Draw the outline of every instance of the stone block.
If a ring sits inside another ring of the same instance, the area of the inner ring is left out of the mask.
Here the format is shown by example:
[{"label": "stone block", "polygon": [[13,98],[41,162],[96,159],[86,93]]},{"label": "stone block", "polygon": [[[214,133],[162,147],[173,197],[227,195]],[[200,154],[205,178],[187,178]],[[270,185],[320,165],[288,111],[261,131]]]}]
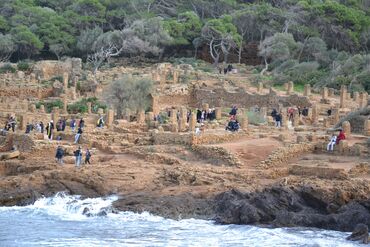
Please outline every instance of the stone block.
[{"label": "stone block", "polygon": [[304,87],[304,94],[303,95],[307,97],[311,95],[311,85],[309,84],[305,84]]},{"label": "stone block", "polygon": [[342,128],[346,136],[349,137],[351,134],[351,125],[349,121],[344,121],[342,124]]},{"label": "stone block", "polygon": [[339,152],[343,154],[348,152],[349,150],[348,142],[345,140],[341,140],[338,145]]}]

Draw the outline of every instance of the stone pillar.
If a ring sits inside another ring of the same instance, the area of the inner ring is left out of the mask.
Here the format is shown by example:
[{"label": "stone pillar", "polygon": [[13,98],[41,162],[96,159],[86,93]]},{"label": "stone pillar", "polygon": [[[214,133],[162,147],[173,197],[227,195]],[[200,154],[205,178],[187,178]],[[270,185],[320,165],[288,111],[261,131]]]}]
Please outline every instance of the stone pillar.
[{"label": "stone pillar", "polygon": [[341,86],[340,95],[340,108],[344,108],[345,106],[347,94],[347,87],[344,85]]},{"label": "stone pillar", "polygon": [[351,100],[351,93],[347,92],[346,99],[347,100]]},{"label": "stone pillar", "polygon": [[304,87],[304,96],[308,97],[309,96],[311,95],[311,85],[309,84],[305,84]]},{"label": "stone pillar", "polygon": [[359,102],[360,96],[359,91],[358,93],[357,91],[353,93],[353,99],[357,104]]},{"label": "stone pillar", "polygon": [[153,111],[154,115],[158,115],[159,113],[158,97],[156,96],[152,96],[152,113]]},{"label": "stone pillar", "polygon": [[340,117],[339,113],[339,111],[340,113],[339,108],[336,108],[332,110],[333,119],[333,123],[332,124],[334,125],[338,122]]},{"label": "stone pillar", "polygon": [[190,116],[189,125],[189,130],[191,131],[195,131],[196,125],[197,124],[196,113],[192,112]]},{"label": "stone pillar", "polygon": [[145,112],[146,111],[142,110],[138,112],[137,117],[137,123],[141,124],[145,123]]},{"label": "stone pillar", "polygon": [[106,124],[108,128],[111,128],[113,126],[114,116],[114,111],[113,109],[109,109],[107,113],[106,120]]},{"label": "stone pillar", "polygon": [[92,106],[91,102],[87,102],[88,114],[91,114],[92,112]]},{"label": "stone pillar", "polygon": [[177,126],[177,111],[176,109],[172,109],[170,114],[170,118],[169,120],[170,124],[176,124]]},{"label": "stone pillar", "polygon": [[321,97],[322,95],[322,100],[327,100],[328,96],[328,89],[329,88],[325,87],[323,89],[322,87]]},{"label": "stone pillar", "polygon": [[300,120],[298,112],[295,112],[293,116],[293,122],[292,123],[293,127],[298,127],[299,126],[299,122]]},{"label": "stone pillar", "polygon": [[42,95],[40,86],[38,86],[37,89],[37,98],[40,99],[42,98]]},{"label": "stone pillar", "polygon": [[19,125],[19,129],[22,130],[26,130],[26,126],[29,120],[29,116],[26,114],[24,114],[20,116],[19,121],[20,121]]},{"label": "stone pillar", "polygon": [[318,107],[317,105],[313,105],[312,110],[312,115],[311,119],[313,124],[316,124],[318,121],[318,116],[319,114]]},{"label": "stone pillar", "polygon": [[36,111],[36,105],[35,104],[31,104],[30,108],[30,112],[35,113]]},{"label": "stone pillar", "polygon": [[333,88],[329,88],[328,91],[328,96],[330,97],[334,97],[335,93],[335,90]]},{"label": "stone pillar", "polygon": [[53,107],[51,115],[51,119],[53,120],[54,124],[55,125],[59,119],[59,107]]},{"label": "stone pillar", "polygon": [[216,109],[215,107],[215,114],[216,120],[220,120],[222,117],[222,108],[221,107],[217,107]]},{"label": "stone pillar", "polygon": [[351,135],[351,126],[349,121],[344,121],[342,124],[342,128],[347,138],[348,137]]},{"label": "stone pillar", "polygon": [[287,95],[291,95],[294,91],[294,84],[291,80],[289,83],[288,81],[287,88]]},{"label": "stone pillar", "polygon": [[67,108],[68,105],[67,98],[63,98],[63,113],[66,114],[68,113]]},{"label": "stone pillar", "polygon": [[260,82],[259,81],[257,91],[258,93],[262,93],[263,89],[263,84],[264,83]]},{"label": "stone pillar", "polygon": [[285,129],[289,128],[288,127],[288,123],[287,110],[284,108],[281,112],[281,127]]},{"label": "stone pillar", "polygon": [[264,118],[268,115],[267,111],[268,111],[267,107],[261,107],[260,109],[260,113],[263,118]]},{"label": "stone pillar", "polygon": [[367,106],[368,100],[368,94],[366,92],[362,92],[360,95],[360,108],[363,108]]},{"label": "stone pillar", "polygon": [[326,128],[330,127],[330,118],[328,117],[326,118],[324,118],[323,121],[323,126]]},{"label": "stone pillar", "polygon": [[364,125],[364,135],[369,136],[370,136],[370,120],[365,120]]},{"label": "stone pillar", "polygon": [[45,106],[44,105],[40,105],[40,108],[39,109],[41,113],[45,113]]},{"label": "stone pillar", "polygon": [[204,103],[202,106],[202,110],[205,110],[207,113],[209,110],[209,104],[208,103]]},{"label": "stone pillar", "polygon": [[68,83],[69,77],[68,73],[63,73],[63,87],[65,91],[68,89]]},{"label": "stone pillar", "polygon": [[241,116],[239,122],[240,120],[240,128],[243,130],[247,130],[248,128],[249,120],[248,122],[248,117],[246,116]]},{"label": "stone pillar", "polygon": [[162,85],[166,83],[167,79],[167,72],[165,71],[161,71],[163,70],[159,71],[160,75],[160,84]]},{"label": "stone pillar", "polygon": [[97,114],[98,112],[99,115],[103,115],[104,113],[104,109],[102,108],[98,108]]},{"label": "stone pillar", "polygon": [[173,71],[173,82],[174,84],[178,84],[179,83],[180,71],[176,69]]}]

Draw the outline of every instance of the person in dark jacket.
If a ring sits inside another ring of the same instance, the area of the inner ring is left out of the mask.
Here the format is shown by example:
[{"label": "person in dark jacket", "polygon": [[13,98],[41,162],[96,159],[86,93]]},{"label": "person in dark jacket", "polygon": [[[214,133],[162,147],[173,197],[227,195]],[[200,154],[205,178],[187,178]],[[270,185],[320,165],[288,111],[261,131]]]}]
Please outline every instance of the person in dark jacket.
[{"label": "person in dark jacket", "polygon": [[91,164],[90,162],[91,154],[88,148],[86,149],[85,158],[85,164],[88,164],[86,163]]},{"label": "person in dark jacket", "polygon": [[76,167],[80,167],[82,159],[82,151],[80,145],[79,148],[76,150],[74,152],[75,159],[75,163]]},{"label": "person in dark jacket", "polygon": [[280,128],[281,126],[281,117],[282,119],[281,113],[278,113],[275,117],[275,124],[276,122],[275,127],[276,127]]},{"label": "person in dark jacket", "polygon": [[48,139],[51,141],[53,139],[53,135],[54,125],[53,120],[51,120],[46,127]]},{"label": "person in dark jacket", "polygon": [[63,164],[64,151],[61,146],[58,146],[57,150],[56,151],[56,156],[55,156],[57,160],[57,161],[59,164]]},{"label": "person in dark jacket", "polygon": [[81,127],[79,127],[76,135],[75,136],[75,143],[74,141],[75,144],[79,142],[80,139],[83,132]]}]

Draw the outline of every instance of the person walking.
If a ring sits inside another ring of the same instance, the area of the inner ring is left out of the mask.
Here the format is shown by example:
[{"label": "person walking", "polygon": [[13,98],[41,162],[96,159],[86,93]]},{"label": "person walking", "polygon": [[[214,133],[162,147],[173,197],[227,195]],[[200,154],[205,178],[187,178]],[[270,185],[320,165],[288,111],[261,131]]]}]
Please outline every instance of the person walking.
[{"label": "person walking", "polygon": [[281,126],[281,120],[282,116],[281,118],[281,113],[277,113],[277,115],[275,117],[275,124],[276,122],[275,127],[276,127],[280,128]]},{"label": "person walking", "polygon": [[82,117],[79,122],[78,127],[82,129],[83,128],[84,128],[85,121],[84,121]]},{"label": "person walking", "polygon": [[100,116],[97,122],[97,127],[99,128],[103,128],[104,124],[104,121],[102,116]]},{"label": "person walking", "polygon": [[44,124],[41,120],[40,125],[40,132],[43,133],[44,133]]},{"label": "person walking", "polygon": [[56,156],[55,156],[57,160],[58,163],[62,165],[63,165],[63,161],[64,151],[61,146],[58,146],[57,150],[56,151]]},{"label": "person walking", "polygon": [[70,126],[72,130],[72,132],[75,132],[76,124],[76,120],[73,118],[70,123]]},{"label": "person walking", "polygon": [[82,158],[82,152],[81,147],[80,145],[78,149],[74,151],[75,161],[76,168],[77,167],[79,168],[81,164]]},{"label": "person walking", "polygon": [[78,143],[83,132],[81,126],[78,130],[76,135],[75,136],[75,142],[73,143],[77,144]]},{"label": "person walking", "polygon": [[86,149],[85,158],[85,164],[88,164],[86,163],[91,164],[90,162],[91,154],[88,148]]},{"label": "person walking", "polygon": [[53,139],[53,135],[54,125],[53,120],[51,120],[46,127],[48,139],[51,141]]}]

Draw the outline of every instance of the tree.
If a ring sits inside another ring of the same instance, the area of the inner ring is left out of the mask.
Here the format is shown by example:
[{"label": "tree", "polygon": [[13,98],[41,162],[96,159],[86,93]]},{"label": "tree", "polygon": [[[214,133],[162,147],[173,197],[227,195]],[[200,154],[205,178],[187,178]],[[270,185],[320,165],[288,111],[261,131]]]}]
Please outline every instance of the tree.
[{"label": "tree", "polygon": [[104,97],[106,102],[117,110],[117,114],[118,118],[122,118],[125,109],[129,109],[134,112],[137,111],[144,110],[148,107],[149,103],[149,96],[152,91],[153,86],[153,82],[149,79],[145,78],[138,78],[130,76],[125,75],[124,77],[111,83],[105,93]]},{"label": "tree", "polygon": [[94,28],[88,29],[83,30],[80,35],[77,39],[77,49],[85,55],[85,56],[90,53],[93,52],[93,48],[94,44],[99,37],[103,34],[103,31],[100,27],[96,26]]},{"label": "tree", "polygon": [[265,68],[260,72],[262,76],[266,70],[267,72],[269,66],[268,62],[270,59],[276,61],[283,61],[289,59],[294,52],[297,47],[297,44],[294,39],[292,35],[288,33],[276,33],[274,36],[268,37],[259,45],[259,55],[263,57],[265,64]]},{"label": "tree", "polygon": [[231,16],[225,16],[221,18],[209,20],[202,29],[201,34],[202,39],[206,42],[209,47],[210,55],[214,61],[214,65],[217,66],[219,62],[220,56],[222,53],[224,57],[224,62],[227,63],[228,56],[231,49],[236,47],[236,44],[240,43],[241,38],[237,31],[236,27],[233,25]]},{"label": "tree", "polygon": [[18,27],[12,29],[11,31],[15,45],[17,46],[17,50],[21,53],[26,54],[29,59],[33,54],[37,54],[43,47],[43,45],[44,45],[36,35],[30,31],[30,29],[25,26],[16,26]]},{"label": "tree", "polygon": [[0,33],[0,62],[4,62],[8,61],[12,54],[15,52],[16,48],[14,44],[13,43],[12,36],[9,34],[4,35]]}]

